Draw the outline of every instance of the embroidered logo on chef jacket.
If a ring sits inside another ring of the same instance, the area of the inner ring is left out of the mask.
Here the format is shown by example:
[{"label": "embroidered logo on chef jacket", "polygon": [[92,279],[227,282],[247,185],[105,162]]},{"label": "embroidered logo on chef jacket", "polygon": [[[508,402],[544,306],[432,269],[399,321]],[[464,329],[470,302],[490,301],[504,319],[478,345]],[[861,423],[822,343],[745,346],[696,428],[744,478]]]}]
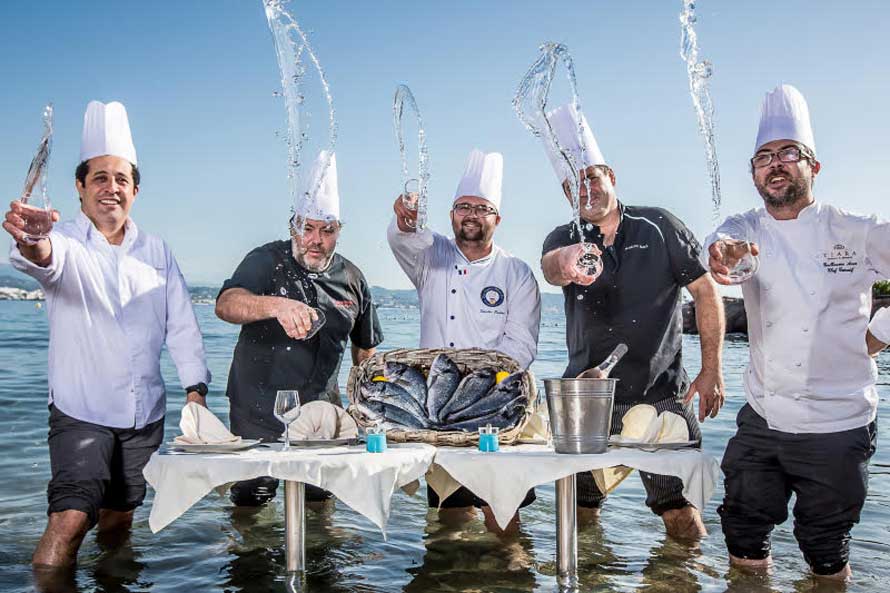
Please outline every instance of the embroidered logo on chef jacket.
[{"label": "embroidered logo on chef jacket", "polygon": [[839,243],[832,246],[829,250],[822,252],[819,256],[822,262],[823,268],[827,272],[832,274],[847,273],[853,273],[859,264],[856,251]]},{"label": "embroidered logo on chef jacket", "polygon": [[481,299],[484,304],[489,307],[496,307],[500,305],[504,302],[504,293],[500,288],[493,286],[488,286],[481,291]]}]

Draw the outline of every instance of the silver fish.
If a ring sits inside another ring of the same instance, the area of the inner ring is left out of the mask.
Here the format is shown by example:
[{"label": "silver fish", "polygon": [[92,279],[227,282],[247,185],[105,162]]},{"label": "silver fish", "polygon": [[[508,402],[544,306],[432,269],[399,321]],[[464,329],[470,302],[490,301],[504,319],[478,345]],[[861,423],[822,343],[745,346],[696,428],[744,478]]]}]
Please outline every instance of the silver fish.
[{"label": "silver fish", "polygon": [[429,372],[427,384],[427,396],[426,407],[429,419],[434,423],[438,423],[440,419],[439,412],[452,396],[460,383],[461,375],[458,366],[445,354],[439,354],[434,359]]},{"label": "silver fish", "polygon": [[489,368],[474,370],[463,378],[452,396],[439,412],[439,417],[444,421],[448,421],[450,416],[475,404],[485,397],[496,384],[496,372]]},{"label": "silver fish", "polygon": [[389,382],[380,381],[378,382],[366,382],[361,387],[361,392],[363,399],[373,401],[381,401],[396,407],[398,407],[416,417],[419,424],[428,423],[426,416],[426,410],[420,406],[408,392],[398,384]]},{"label": "silver fish", "polygon": [[409,365],[397,362],[386,362],[384,369],[384,375],[388,382],[398,385],[404,389],[419,405],[421,409],[426,409],[427,399],[427,392],[426,381],[421,371]]},{"label": "silver fish", "polygon": [[393,424],[406,428],[410,428],[421,429],[429,427],[429,421],[418,419],[413,415],[399,407],[395,406],[383,401],[371,401],[362,402],[363,406],[372,412],[372,414],[365,414],[376,421],[380,417]]},{"label": "silver fish", "polygon": [[484,396],[465,408],[454,411],[447,419],[448,422],[454,422],[485,415],[502,408],[508,403],[522,397],[522,383],[524,372],[519,371],[509,375],[496,385]]},{"label": "silver fish", "polygon": [[518,423],[525,411],[525,402],[516,403],[512,402],[502,408],[483,416],[468,419],[443,425],[442,429],[449,430],[456,430],[474,432],[481,426],[491,425],[500,429],[507,429],[512,428]]}]

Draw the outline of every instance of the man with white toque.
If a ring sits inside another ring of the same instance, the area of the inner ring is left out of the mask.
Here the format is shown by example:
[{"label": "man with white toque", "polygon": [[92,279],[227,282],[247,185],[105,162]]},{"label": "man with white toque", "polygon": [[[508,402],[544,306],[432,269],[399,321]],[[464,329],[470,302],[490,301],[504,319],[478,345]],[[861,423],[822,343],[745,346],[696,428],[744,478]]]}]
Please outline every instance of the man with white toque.
[{"label": "man with white toque", "polygon": [[52,477],[48,486],[48,524],[31,561],[36,567],[66,567],[74,564],[85,533],[97,523],[100,532],[130,528],[134,509],[142,503],[147,487],[141,471],[163,440],[166,392],[160,369],[160,353],[165,343],[175,364],[188,400],[204,405],[209,378],[201,336],[185,281],[167,244],[137,227],[129,215],[140,187],[140,175],[126,111],[123,104],[92,102],[87,106],[75,184],[82,208],[76,219],[55,226],[47,237],[34,243],[25,239],[24,228],[35,210],[14,201],[3,225],[16,241],[9,254],[12,265],[39,281],[46,295],[50,330],[49,355],[49,442]]},{"label": "man with white toque", "polygon": [[[494,244],[493,235],[501,220],[500,212],[503,171],[503,159],[500,153],[484,153],[475,148],[469,155],[464,173],[456,190],[450,216],[454,238],[447,238],[429,229],[418,231],[414,228],[417,212],[405,207],[400,196],[394,203],[395,216],[387,231],[388,242],[399,264],[417,289],[421,310],[420,348],[480,348],[496,350],[513,358],[524,368],[528,368],[536,356],[540,319],[540,294],[534,275],[527,264]],[[471,507],[482,507],[491,526],[492,522],[487,504],[462,487],[442,502],[440,509],[454,510],[453,514],[473,512]],[[439,506],[438,496],[428,488],[430,506]],[[535,500],[531,490],[523,506]]]},{"label": "man with white toque", "polygon": [[[725,498],[718,510],[732,564],[766,568],[770,563],[770,534],[774,526],[786,521],[791,493],[796,494],[794,534],[807,562],[817,576],[843,580],[851,574],[848,562],[850,530],[858,522],[867,491],[868,462],[876,447],[877,371],[866,344],[873,282],[890,276],[890,224],[871,217],[855,215],[814,199],[813,183],[820,170],[807,104],[799,90],[783,84],[765,96],[751,167],[753,181],[765,206],[727,218],[707,240],[711,273],[719,283],[729,283],[729,272],[748,246],[761,257],[758,272],[742,286],[748,324],[750,359],[744,382],[747,404],[738,412],[738,430],[724,452]],[[879,336],[887,337],[879,319],[874,326]]]},{"label": "man with white toque", "polygon": [[[350,342],[353,365],[373,355],[383,336],[368,284],[363,274],[352,262],[335,252],[342,226],[335,154],[322,151],[318,156],[301,192],[308,200],[307,209],[291,219],[291,239],[274,241],[253,249],[238,266],[231,278],[224,283],[217,298],[216,314],[222,320],[242,326],[228,377],[227,394],[230,401],[231,431],[238,436],[275,441],[283,432],[283,424],[273,415],[277,390],[298,390],[302,403],[320,400],[341,406],[338,376],[344,352]],[[275,496],[279,481],[269,477],[262,477],[234,484],[229,493],[236,506],[257,507],[265,504]],[[314,504],[330,499],[330,493],[307,484],[307,499]],[[316,315],[319,309],[326,319],[317,334],[306,339]]]},{"label": "man with white toque", "polygon": [[[724,326],[723,306],[714,282],[699,261],[700,244],[682,222],[665,209],[625,205],[616,198],[614,171],[606,164],[585,117],[570,103],[547,115],[563,154],[549,156],[565,196],[572,202],[570,183],[579,182],[581,237],[572,222],[554,229],[543,243],[542,269],[548,282],[564,289],[569,363],[563,377],[574,377],[604,361],[619,343],[630,349],[609,376],[617,378],[611,433],[621,434],[623,416],[636,404],[650,404],[659,412],[673,412],[685,418],[691,440],[701,442],[699,421],[716,416],[724,400],[721,356]],[[691,540],[706,533],[699,511],[682,496],[682,483],[677,477],[641,473],[648,507],[662,518],[669,536]],[[702,370],[691,384],[683,367],[681,293],[685,287],[693,297],[701,347]],[[588,471],[577,475],[579,516],[588,520],[596,516],[605,497]],[[594,244],[592,251],[602,256],[602,274],[593,277],[576,264],[584,251],[581,241]],[[691,405],[696,392],[700,397],[698,421]]]}]

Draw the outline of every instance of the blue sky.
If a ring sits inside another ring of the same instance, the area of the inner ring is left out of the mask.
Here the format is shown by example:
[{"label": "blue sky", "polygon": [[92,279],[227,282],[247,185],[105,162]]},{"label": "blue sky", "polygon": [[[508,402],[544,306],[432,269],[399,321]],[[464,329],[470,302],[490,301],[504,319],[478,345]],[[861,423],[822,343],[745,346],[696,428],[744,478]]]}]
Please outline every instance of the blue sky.
[{"label": "blue sky", "polygon": [[[565,42],[574,57],[584,109],[606,157],[617,173],[619,195],[626,203],[667,207],[701,238],[714,226],[704,154],[678,49],[680,0],[421,2],[292,1],[289,8],[308,32],[329,80],[339,123],[338,159],[344,228],[339,251],[359,265],[372,283],[393,288],[410,286],[386,246],[385,229],[400,182],[398,153],[391,124],[391,101],[397,83],[410,84],[423,113],[431,156],[431,226],[449,232],[447,213],[465,158],[472,147],[505,154],[503,220],[495,241],[537,268],[541,244],[548,231],[571,216],[540,145],[523,128],[510,107],[515,88],[545,40]],[[283,103],[271,94],[279,85],[276,58],[260,0],[111,2],[7,1],[0,6],[0,73],[0,188],[10,200],[16,198],[41,131],[40,112],[47,99],[56,104],[56,133],[48,187],[64,218],[75,216],[78,207],[73,184],[83,112],[88,100],[121,100],[128,108],[144,181],[132,214],[141,227],[168,240],[190,283],[222,282],[251,247],[285,235],[289,208],[284,145],[273,134],[285,127]],[[747,172],[763,94],[780,82],[796,84],[809,101],[822,169],[816,185],[817,198],[856,211],[888,215],[884,174],[888,163],[890,83],[886,68],[890,6],[876,0],[845,4],[802,0],[737,2],[702,0],[698,5],[701,56],[713,61],[712,95],[717,113],[717,146],[723,182],[723,215],[760,205]]]}]

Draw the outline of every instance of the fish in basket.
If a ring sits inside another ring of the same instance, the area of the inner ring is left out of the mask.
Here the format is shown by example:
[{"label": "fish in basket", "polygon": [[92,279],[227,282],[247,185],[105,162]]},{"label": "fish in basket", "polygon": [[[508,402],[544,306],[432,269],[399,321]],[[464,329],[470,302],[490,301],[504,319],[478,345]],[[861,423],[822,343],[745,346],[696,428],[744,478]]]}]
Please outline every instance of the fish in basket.
[{"label": "fish in basket", "polygon": [[388,439],[469,446],[478,439],[478,427],[488,425],[501,429],[501,442],[507,444],[513,440],[534,410],[536,401],[534,378],[529,371],[523,370],[512,358],[495,351],[475,349],[410,349],[377,354],[351,370],[348,387],[351,413],[362,426],[381,426],[387,430]]}]

